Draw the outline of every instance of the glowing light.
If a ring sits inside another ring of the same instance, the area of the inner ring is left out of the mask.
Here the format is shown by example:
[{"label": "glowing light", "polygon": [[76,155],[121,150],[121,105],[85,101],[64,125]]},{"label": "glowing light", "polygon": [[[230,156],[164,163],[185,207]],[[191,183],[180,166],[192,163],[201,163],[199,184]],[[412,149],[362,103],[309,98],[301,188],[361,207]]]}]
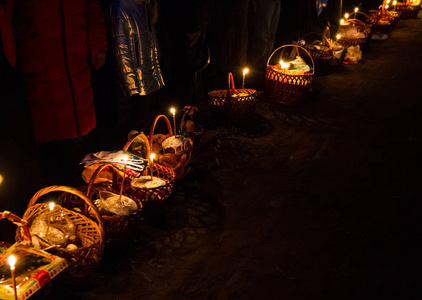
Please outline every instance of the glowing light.
[{"label": "glowing light", "polygon": [[151,153],[150,156],[151,163],[153,163],[154,158],[156,157],[155,153]]},{"label": "glowing light", "polygon": [[385,9],[388,9],[389,7],[388,3],[386,6],[385,4]]},{"label": "glowing light", "polygon": [[53,202],[49,202],[49,210],[52,211],[54,209],[55,205],[55,203]]},{"label": "glowing light", "polygon": [[290,64],[291,63],[286,62],[286,63],[282,60],[280,60],[280,63],[279,61],[281,69],[285,69],[289,68]]},{"label": "glowing light", "polygon": [[344,16],[346,20],[347,19],[349,18],[349,14],[347,13],[346,12]]},{"label": "glowing light", "polygon": [[243,71],[243,76],[242,85],[242,89],[244,89],[245,78],[247,73],[249,72],[249,69],[248,68],[244,68]]},{"label": "glowing light", "polygon": [[346,20],[342,19],[340,21],[340,25],[344,25],[345,21]]},{"label": "glowing light", "polygon": [[3,181],[3,177],[4,176],[0,175],[0,185]]},{"label": "glowing light", "polygon": [[10,255],[8,258],[8,262],[11,269],[13,268],[13,269],[15,268],[16,260],[15,256],[14,255]]},{"label": "glowing light", "polygon": [[357,6],[354,10],[355,13],[357,13],[359,9]]},{"label": "glowing light", "polygon": [[339,34],[336,35],[337,40],[341,38],[341,35]]}]

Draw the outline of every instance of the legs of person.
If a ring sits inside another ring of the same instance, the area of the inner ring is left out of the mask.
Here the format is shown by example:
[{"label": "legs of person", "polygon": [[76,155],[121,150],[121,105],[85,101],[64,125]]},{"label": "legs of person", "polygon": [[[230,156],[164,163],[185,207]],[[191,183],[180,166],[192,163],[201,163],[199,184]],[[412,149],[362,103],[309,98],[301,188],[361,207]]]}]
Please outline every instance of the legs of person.
[{"label": "legs of person", "polygon": [[252,64],[259,66],[267,60],[273,49],[275,37],[280,15],[280,9],[281,5],[280,0],[253,0],[255,15],[255,29],[253,33],[251,48],[251,60]]}]

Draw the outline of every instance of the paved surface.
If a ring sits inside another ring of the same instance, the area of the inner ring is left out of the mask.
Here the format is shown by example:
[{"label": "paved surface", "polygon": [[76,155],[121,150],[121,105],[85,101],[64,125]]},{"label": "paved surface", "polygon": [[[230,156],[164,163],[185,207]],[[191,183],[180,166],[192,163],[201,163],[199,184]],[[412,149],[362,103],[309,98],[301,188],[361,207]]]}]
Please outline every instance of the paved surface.
[{"label": "paved surface", "polygon": [[[107,249],[96,273],[86,284],[77,286],[56,282],[44,290],[43,298],[55,299],[420,299],[417,243],[420,238],[420,201],[422,192],[420,186],[422,138],[422,107],[420,67],[422,63],[422,24],[420,19],[401,20],[388,41],[373,41],[359,64],[334,66],[330,75],[315,78],[312,96],[307,104],[294,108],[269,102],[265,94],[260,94],[256,118],[243,127],[210,126],[205,102],[198,104],[208,127],[205,132],[191,172],[188,177],[176,184],[172,197],[165,202],[155,218],[148,218],[138,226],[138,232],[130,243]],[[1,167],[8,170],[1,207],[20,213],[24,211],[24,204],[42,183],[36,176],[37,162],[27,141],[17,136],[15,123],[25,119],[18,110],[2,130]]]}]

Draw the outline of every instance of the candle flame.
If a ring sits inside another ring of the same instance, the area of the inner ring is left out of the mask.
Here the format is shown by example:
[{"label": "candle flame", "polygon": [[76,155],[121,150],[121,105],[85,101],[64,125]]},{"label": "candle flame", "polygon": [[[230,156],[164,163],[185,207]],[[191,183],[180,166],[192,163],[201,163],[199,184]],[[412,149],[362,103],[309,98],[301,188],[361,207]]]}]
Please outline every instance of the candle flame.
[{"label": "candle flame", "polygon": [[339,34],[336,35],[337,40],[341,38],[341,35]]},{"label": "candle flame", "polygon": [[152,163],[156,155],[154,154],[156,153],[151,153],[150,156],[151,163]]},{"label": "candle flame", "polygon": [[344,16],[346,20],[347,19],[349,18],[349,14],[347,13],[346,12]]},{"label": "candle flame", "polygon": [[8,261],[10,268],[14,268],[16,261],[16,259],[14,255],[10,255],[8,258]]},{"label": "candle flame", "polygon": [[386,0],[386,3],[389,4],[390,2],[390,0]]},{"label": "candle flame", "polygon": [[287,62],[286,64],[283,60],[280,60],[280,65],[282,69],[287,69],[290,65],[291,64]]},{"label": "candle flame", "polygon": [[243,70],[243,75],[245,75],[250,71],[248,70],[250,69],[246,68],[244,69]]},{"label": "candle flame", "polygon": [[170,111],[174,116],[176,111],[175,109],[176,108],[171,108]]},{"label": "candle flame", "polygon": [[397,1],[393,1],[393,5],[396,5],[397,3]]},{"label": "candle flame", "polygon": [[49,202],[49,209],[51,212],[54,208],[55,204],[54,202]]},{"label": "candle flame", "polygon": [[385,9],[388,9],[389,7],[388,3],[386,6],[385,4]]},{"label": "candle flame", "polygon": [[357,13],[359,9],[357,6],[354,10],[355,13]]},{"label": "candle flame", "polygon": [[340,21],[340,25],[343,25],[345,21],[343,20],[345,19],[341,19]]}]

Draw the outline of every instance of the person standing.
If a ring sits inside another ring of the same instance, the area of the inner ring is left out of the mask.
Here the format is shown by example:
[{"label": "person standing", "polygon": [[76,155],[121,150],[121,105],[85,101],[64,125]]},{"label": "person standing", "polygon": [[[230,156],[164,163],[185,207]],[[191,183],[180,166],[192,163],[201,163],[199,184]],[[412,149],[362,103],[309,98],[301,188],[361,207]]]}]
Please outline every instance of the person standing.
[{"label": "person standing", "polygon": [[[15,0],[13,12],[13,26],[15,41],[17,66],[21,72],[27,99],[30,108],[35,139],[38,143],[41,174],[47,184],[65,184],[70,185],[76,181],[79,162],[83,155],[86,137],[96,125],[95,110],[93,102],[93,93],[91,85],[91,69],[99,69],[104,63],[107,44],[103,10],[98,0]],[[3,42],[10,51],[13,40],[9,38]]]},{"label": "person standing", "polygon": [[109,0],[104,3],[109,46],[107,64],[110,68],[109,72],[115,75],[113,81],[117,87],[114,92],[117,102],[117,118],[118,134],[123,141],[130,130],[146,131],[149,120],[149,105],[153,97],[153,93],[164,87],[164,81],[161,72],[159,61],[158,44],[154,25],[157,17],[156,4],[155,0]]}]

